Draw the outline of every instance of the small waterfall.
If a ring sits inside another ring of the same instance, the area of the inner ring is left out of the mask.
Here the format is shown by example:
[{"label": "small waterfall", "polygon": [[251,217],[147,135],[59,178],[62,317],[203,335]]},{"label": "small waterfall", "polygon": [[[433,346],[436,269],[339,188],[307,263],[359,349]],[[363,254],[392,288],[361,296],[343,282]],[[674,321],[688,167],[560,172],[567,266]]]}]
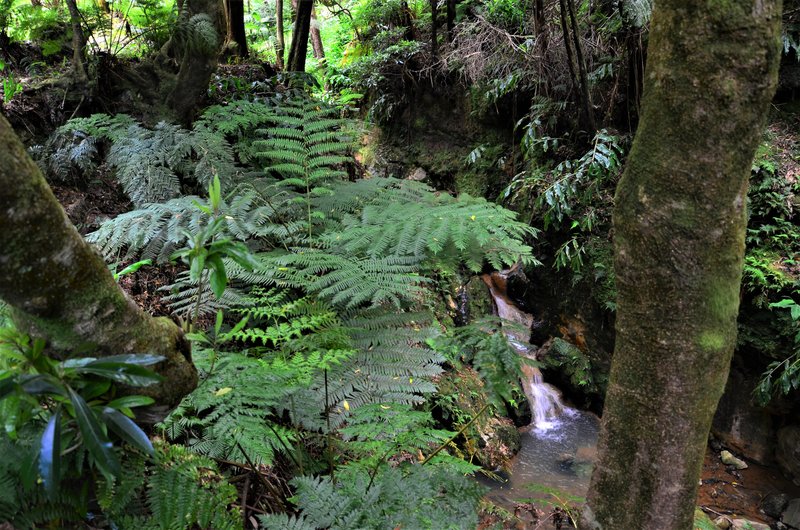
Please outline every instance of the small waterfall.
[{"label": "small waterfall", "polygon": [[[561,400],[560,392],[554,387],[544,382],[540,369],[526,364],[522,364],[522,371],[523,375],[522,386],[530,404],[533,420],[533,425],[537,431],[543,431],[551,429],[556,425],[555,418],[561,414],[565,407]],[[495,305],[497,316],[520,325],[528,332],[533,324],[533,316],[518,309],[509,299],[506,293],[506,280],[508,271],[502,271],[485,274],[481,277],[489,289]],[[517,331],[507,330],[505,333],[511,345],[521,356],[535,360],[535,353],[528,341],[529,337]]]}]

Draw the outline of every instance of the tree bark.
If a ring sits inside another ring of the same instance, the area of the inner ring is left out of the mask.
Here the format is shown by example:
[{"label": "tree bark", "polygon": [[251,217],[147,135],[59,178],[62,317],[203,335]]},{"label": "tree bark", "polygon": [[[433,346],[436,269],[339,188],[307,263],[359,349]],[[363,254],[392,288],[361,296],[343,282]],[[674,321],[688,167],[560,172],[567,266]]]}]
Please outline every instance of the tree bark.
[{"label": "tree bark", "polygon": [[590,137],[595,135],[596,130],[596,126],[593,107],[590,90],[588,84],[588,78],[580,40],[580,34],[578,25],[574,10],[573,0],[566,0],[570,20],[572,29],[572,35],[575,48],[575,54],[581,89],[581,93],[584,110],[585,120],[585,127]]},{"label": "tree bark", "polygon": [[71,223],[49,188],[38,167],[30,158],[6,119],[0,117],[0,227],[0,297],[11,306],[16,322],[31,335],[47,339],[49,349],[61,357],[102,356],[129,353],[150,353],[164,355],[167,359],[154,368],[166,378],[162,384],[134,389],[134,393],[151,395],[162,409],[173,407],[197,385],[197,373],[191,362],[189,345],[180,329],[168,318],[154,318],[146,314],[120,289],[102,258],[85,242]]},{"label": "tree bark", "polygon": [[284,62],[285,52],[284,26],[283,9],[283,0],[276,0],[276,65],[278,70],[283,70],[285,66]]},{"label": "tree bark", "polygon": [[446,0],[446,28],[447,38],[448,42],[452,41],[454,37],[454,31],[456,15],[456,0]]},{"label": "tree bark", "polygon": [[322,62],[325,58],[324,48],[315,8],[312,8],[311,15],[310,35],[312,46],[312,52],[315,59]]},{"label": "tree bark", "polygon": [[197,29],[184,36],[177,32],[165,47],[178,58],[180,66],[174,87],[168,97],[168,102],[181,124],[190,126],[195,112],[206,94],[211,77],[216,68],[226,32],[225,12],[221,0],[184,0],[181,10],[182,23],[191,26],[190,20],[197,15],[204,15],[213,28],[214,39],[199,38]]},{"label": "tree bark", "polygon": [[288,61],[288,71],[302,72],[305,71],[305,65],[309,38],[311,21],[311,14],[313,10],[313,0],[299,0],[293,30],[293,32]]},{"label": "tree bark", "polygon": [[227,40],[230,42],[235,42],[237,46],[237,55],[240,57],[248,57],[249,55],[244,18],[244,0],[225,0],[227,27]]},{"label": "tree bark", "polygon": [[429,0],[429,2],[431,13],[431,51],[434,57],[438,55],[438,0]]},{"label": "tree bark", "polygon": [[77,5],[76,0],[65,0],[70,14],[70,21],[73,35],[72,36],[73,58],[72,63],[73,73],[77,82],[88,86],[88,77],[84,60],[84,56],[85,40],[82,28],[80,12]]},{"label": "tree bark", "polygon": [[731,0],[725,3],[702,0],[658,0],[653,14],[640,125],[617,191],[614,218],[615,270],[618,289],[615,348],[598,449],[599,454],[580,528],[584,530],[650,529],[691,530],[699,477],[713,415],[725,384],[735,340],[746,223],[746,191],[752,160],[762,132],[769,104],[775,89],[778,63],[781,9],[780,0]]}]

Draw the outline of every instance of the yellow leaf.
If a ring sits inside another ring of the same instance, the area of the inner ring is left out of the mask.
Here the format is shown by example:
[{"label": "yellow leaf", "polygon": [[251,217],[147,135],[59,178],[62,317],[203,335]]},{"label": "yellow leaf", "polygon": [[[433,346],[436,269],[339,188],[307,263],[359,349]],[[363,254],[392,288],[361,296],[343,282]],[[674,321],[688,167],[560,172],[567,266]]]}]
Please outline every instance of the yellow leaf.
[{"label": "yellow leaf", "polygon": [[385,410],[388,410],[392,407],[384,405],[380,405],[381,408]]},{"label": "yellow leaf", "polygon": [[224,395],[234,390],[230,387],[225,387],[220,389],[215,393],[216,398]]},{"label": "yellow leaf", "polygon": [[343,406],[346,411],[348,411],[350,410],[350,406],[347,400],[344,400],[343,402]]},{"label": "yellow leaf", "polygon": [[470,218],[473,222],[474,221],[476,220],[476,216],[475,215],[471,215]]},{"label": "yellow leaf", "polygon": [[413,384],[413,377],[410,377],[409,379],[409,383],[412,384]]}]

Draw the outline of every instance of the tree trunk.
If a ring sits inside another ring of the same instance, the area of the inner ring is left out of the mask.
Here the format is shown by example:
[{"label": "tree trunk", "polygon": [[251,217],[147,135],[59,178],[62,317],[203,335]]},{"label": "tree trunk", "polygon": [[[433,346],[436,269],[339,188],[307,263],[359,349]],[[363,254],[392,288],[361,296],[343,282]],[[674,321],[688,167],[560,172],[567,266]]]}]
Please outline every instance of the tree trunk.
[{"label": "tree trunk", "polygon": [[82,29],[80,12],[79,12],[76,0],[65,0],[70,14],[70,21],[73,35],[72,36],[73,57],[72,66],[76,82],[86,85],[88,84],[88,77],[84,61],[84,54],[85,40]]},{"label": "tree trunk", "polygon": [[438,55],[438,0],[429,0],[430,7],[431,13],[431,51],[434,57]]},{"label": "tree trunk", "polygon": [[580,528],[586,530],[648,529],[691,530],[700,473],[712,417],[725,384],[735,340],[746,223],[746,191],[753,156],[761,135],[777,75],[781,13],[780,0],[733,0],[724,3],[701,0],[660,0],[653,13],[640,125],[617,191],[614,217],[615,269],[618,291],[615,348],[598,449],[599,454]]},{"label": "tree trunk", "polygon": [[593,107],[588,82],[588,78],[580,40],[580,34],[578,25],[574,10],[573,0],[566,0],[569,16],[571,23],[573,40],[575,48],[575,53],[581,88],[581,97],[583,104],[585,127],[590,137],[595,135],[596,130],[596,126]]},{"label": "tree trunk", "polygon": [[179,121],[185,126],[190,126],[196,110],[206,94],[211,77],[216,68],[226,32],[225,13],[220,0],[185,0],[181,12],[182,24],[188,24],[189,20],[196,15],[205,15],[212,26],[213,30],[216,39],[199,38],[198,29],[188,32],[176,32],[165,48],[170,49],[180,61],[180,65],[175,85],[168,98],[169,103]]},{"label": "tree trunk", "polygon": [[322,62],[325,58],[325,54],[320,30],[316,14],[316,10],[314,7],[311,12],[311,18],[310,35],[312,46],[312,52],[315,59]]},{"label": "tree trunk", "polygon": [[283,12],[284,7],[283,0],[276,0],[276,65],[278,70],[283,70],[285,67],[284,61],[285,53],[284,25]]},{"label": "tree trunk", "polygon": [[228,42],[234,42],[237,46],[237,50],[236,54],[240,57],[248,57],[249,55],[244,18],[244,0],[225,0],[227,27],[227,38]]},{"label": "tree trunk", "polygon": [[313,0],[299,0],[293,30],[293,32],[288,61],[288,71],[302,72],[305,71],[305,66],[311,21],[311,14],[313,10]]},{"label": "tree trunk", "polygon": [[448,42],[453,40],[454,36],[454,30],[456,15],[456,0],[446,0],[446,26],[447,38]]},{"label": "tree trunk", "polygon": [[197,373],[191,362],[189,346],[180,329],[168,318],[153,318],[137,307],[118,286],[102,258],[85,242],[71,223],[49,188],[38,167],[30,158],[6,119],[0,115],[0,219],[0,297],[12,307],[14,316],[21,328],[48,341],[48,347],[64,357],[101,356],[129,353],[150,353],[162,355],[167,358],[155,368],[166,380],[161,384],[135,389],[135,393],[151,395],[163,409],[173,407],[197,385]]}]

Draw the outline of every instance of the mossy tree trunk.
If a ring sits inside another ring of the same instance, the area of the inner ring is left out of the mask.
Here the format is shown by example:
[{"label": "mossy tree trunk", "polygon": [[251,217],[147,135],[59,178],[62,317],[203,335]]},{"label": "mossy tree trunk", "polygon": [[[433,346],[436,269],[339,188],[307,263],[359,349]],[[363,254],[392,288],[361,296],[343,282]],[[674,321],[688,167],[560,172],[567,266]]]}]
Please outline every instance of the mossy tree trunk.
[{"label": "mossy tree trunk", "polygon": [[304,72],[307,53],[313,7],[313,0],[299,0],[293,28],[293,31],[288,60],[288,70],[296,72]]},{"label": "mossy tree trunk", "polygon": [[746,223],[746,194],[751,165],[775,87],[778,63],[781,9],[780,0],[658,0],[653,14],[640,124],[617,192],[614,219],[615,267],[618,295],[616,342],[599,443],[599,454],[580,528],[584,530],[690,530],[703,458],[712,417],[725,384],[735,340]]},{"label": "mossy tree trunk", "polygon": [[0,258],[0,297],[13,308],[13,316],[21,328],[48,341],[48,351],[61,358],[88,356],[95,357],[129,353],[150,353],[164,355],[167,359],[154,368],[165,377],[165,383],[138,389],[134,392],[152,396],[159,406],[149,411],[157,415],[176,404],[197,385],[197,373],[190,359],[190,348],[180,329],[169,319],[151,317],[138,308],[118,286],[104,261],[83,239],[68,219],[36,165],[30,158],[6,119],[0,115]]},{"label": "mossy tree trunk", "polygon": [[201,102],[206,95],[211,77],[217,66],[220,53],[225,40],[226,30],[225,10],[221,0],[184,0],[180,8],[180,22],[181,30],[175,32],[165,47],[170,55],[175,57],[179,64],[179,68],[174,86],[166,100],[179,121],[186,126],[190,125]]}]

